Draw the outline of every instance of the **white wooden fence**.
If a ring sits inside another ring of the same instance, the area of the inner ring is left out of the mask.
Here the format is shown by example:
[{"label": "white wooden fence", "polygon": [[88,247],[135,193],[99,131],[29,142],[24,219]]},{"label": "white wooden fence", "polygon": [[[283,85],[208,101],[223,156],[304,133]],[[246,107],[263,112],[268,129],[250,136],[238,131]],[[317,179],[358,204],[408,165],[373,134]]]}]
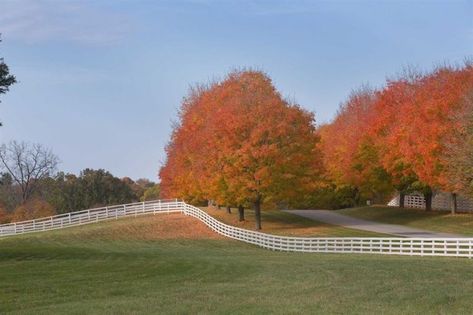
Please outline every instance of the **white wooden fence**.
[{"label": "white wooden fence", "polygon": [[82,225],[96,222],[124,217],[134,217],[145,214],[149,214],[176,212],[182,212],[183,203],[177,200],[159,200],[119,205],[107,207],[103,207],[68,213],[32,220],[13,223],[0,225],[0,237],[5,236],[58,229],[74,226]]},{"label": "white wooden fence", "polygon": [[361,253],[424,256],[432,256],[473,257],[473,238],[396,238],[332,237],[301,237],[279,236],[240,228],[222,223],[198,208],[177,200],[158,200],[152,201],[92,209],[28,221],[0,225],[0,237],[19,234],[57,229],[124,217],[136,216],[146,214],[153,214],[175,212],[180,212],[198,219],[204,223],[215,232],[230,238],[273,250],[295,252],[351,253]]},{"label": "white wooden fence", "polygon": [[[433,210],[451,210],[451,194],[444,192],[438,192],[434,194],[432,201],[432,206]],[[425,209],[426,205],[424,196],[421,193],[415,192],[405,196],[405,208],[412,208]],[[473,199],[466,197],[467,196],[457,195],[457,212],[473,212]],[[398,194],[386,205],[399,207],[400,198]]]}]

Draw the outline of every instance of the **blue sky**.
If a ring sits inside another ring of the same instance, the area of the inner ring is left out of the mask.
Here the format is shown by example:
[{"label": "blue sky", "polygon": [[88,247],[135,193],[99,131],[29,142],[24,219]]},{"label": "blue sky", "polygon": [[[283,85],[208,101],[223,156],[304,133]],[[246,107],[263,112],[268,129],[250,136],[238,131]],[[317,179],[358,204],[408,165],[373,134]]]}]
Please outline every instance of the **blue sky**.
[{"label": "blue sky", "polygon": [[144,177],[157,180],[157,172],[165,157],[164,149],[178,108],[190,85],[221,77],[235,67],[256,67],[267,72],[283,95],[295,100],[304,107],[315,112],[317,122],[328,122],[334,115],[339,105],[352,90],[365,83],[380,87],[388,76],[393,76],[409,64],[425,70],[443,62],[458,63],[473,54],[473,1],[466,1],[150,1],[18,1],[0,0],[0,30],[3,40],[0,46],[0,53],[20,82],[1,98],[0,117],[4,124],[0,129],[0,143],[14,139],[41,143],[50,147],[61,158],[61,170],[76,173],[85,168],[105,168],[117,176]]}]

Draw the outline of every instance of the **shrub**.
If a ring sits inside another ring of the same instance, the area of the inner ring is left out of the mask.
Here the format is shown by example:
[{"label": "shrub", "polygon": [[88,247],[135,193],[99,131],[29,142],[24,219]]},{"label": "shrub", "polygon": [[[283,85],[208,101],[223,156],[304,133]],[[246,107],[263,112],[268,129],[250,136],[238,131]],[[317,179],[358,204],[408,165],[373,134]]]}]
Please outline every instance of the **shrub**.
[{"label": "shrub", "polygon": [[338,186],[332,185],[328,185],[323,187],[319,187],[310,194],[308,194],[299,200],[290,202],[289,206],[294,209],[339,209],[353,207],[357,205],[364,204],[365,200],[361,198],[357,189],[349,185],[342,185]]},{"label": "shrub", "polygon": [[2,206],[0,206],[0,224],[2,224],[9,223],[11,220],[11,214],[7,212],[5,208]]},{"label": "shrub", "polygon": [[51,216],[56,214],[54,208],[50,204],[43,200],[39,199],[33,199],[17,207],[13,213],[12,217],[12,221],[15,222],[35,219],[43,217]]}]

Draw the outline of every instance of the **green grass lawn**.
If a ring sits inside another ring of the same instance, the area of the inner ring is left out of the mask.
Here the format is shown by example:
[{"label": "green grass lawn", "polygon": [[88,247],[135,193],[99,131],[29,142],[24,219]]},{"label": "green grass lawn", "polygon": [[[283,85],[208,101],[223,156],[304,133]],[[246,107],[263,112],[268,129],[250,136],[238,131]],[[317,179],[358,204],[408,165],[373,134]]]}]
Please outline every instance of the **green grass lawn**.
[{"label": "green grass lawn", "polygon": [[[313,220],[278,210],[266,210],[261,212],[262,220],[262,232],[279,235],[294,236],[329,237],[391,237],[390,235],[372,232],[346,228],[341,226],[333,225]],[[202,209],[220,221],[225,223],[247,229],[254,230],[255,226],[255,222],[254,211],[250,209],[245,209],[245,221],[240,223],[237,209],[232,209],[231,215],[223,208],[219,210],[210,207]]]},{"label": "green grass lawn", "polygon": [[411,209],[402,209],[394,207],[384,207],[375,206],[371,207],[351,208],[348,209],[338,210],[336,212],[358,218],[380,222],[393,224],[397,224],[434,231],[458,234],[469,236],[473,236],[473,214],[457,214],[453,215],[449,212],[441,211],[435,211],[427,212],[423,210]]},{"label": "green grass lawn", "polygon": [[[291,313],[412,314],[437,313],[468,314],[473,308],[473,260],[457,258],[430,258],[351,254],[309,254],[273,252],[231,240],[210,237],[178,238],[169,237],[178,226],[168,224],[165,214],[132,219],[125,219],[56,231],[0,239],[0,314],[199,314],[210,313],[229,314],[287,314]],[[198,222],[187,220],[182,221],[182,228],[193,232]]]}]

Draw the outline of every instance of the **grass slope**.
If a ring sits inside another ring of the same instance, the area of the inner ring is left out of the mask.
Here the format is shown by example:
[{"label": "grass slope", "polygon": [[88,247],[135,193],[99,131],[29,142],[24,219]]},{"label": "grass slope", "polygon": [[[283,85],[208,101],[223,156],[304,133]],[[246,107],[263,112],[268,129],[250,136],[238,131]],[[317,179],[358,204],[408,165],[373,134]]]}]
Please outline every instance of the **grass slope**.
[{"label": "grass slope", "polygon": [[[273,252],[238,242],[200,233],[201,224],[189,218],[180,219],[164,215],[102,223],[56,231],[0,239],[0,314],[202,314],[206,313],[233,314],[343,313],[360,314],[372,313],[395,314],[450,313],[461,314],[470,313],[473,308],[473,261],[466,259],[336,254],[309,254]],[[179,239],[174,237],[173,229],[182,229]]]},{"label": "grass slope", "polygon": [[[261,211],[262,221],[262,232],[279,235],[296,236],[329,237],[390,237],[390,235],[366,231],[357,230],[329,224],[313,220],[278,210]],[[228,214],[224,208],[219,210],[210,207],[202,209],[220,221],[228,224],[251,230],[255,229],[255,224],[254,211],[250,209],[245,210],[245,222],[239,222],[237,209],[232,209],[232,213]]]},{"label": "grass slope", "polygon": [[473,236],[473,214],[457,214],[453,215],[449,212],[439,211],[435,211],[427,212],[423,210],[411,209],[403,209],[392,207],[384,207],[374,206],[372,207],[350,208],[349,209],[337,210],[337,212],[343,214],[358,218],[385,223],[397,224],[434,231],[458,234],[468,236]]}]

